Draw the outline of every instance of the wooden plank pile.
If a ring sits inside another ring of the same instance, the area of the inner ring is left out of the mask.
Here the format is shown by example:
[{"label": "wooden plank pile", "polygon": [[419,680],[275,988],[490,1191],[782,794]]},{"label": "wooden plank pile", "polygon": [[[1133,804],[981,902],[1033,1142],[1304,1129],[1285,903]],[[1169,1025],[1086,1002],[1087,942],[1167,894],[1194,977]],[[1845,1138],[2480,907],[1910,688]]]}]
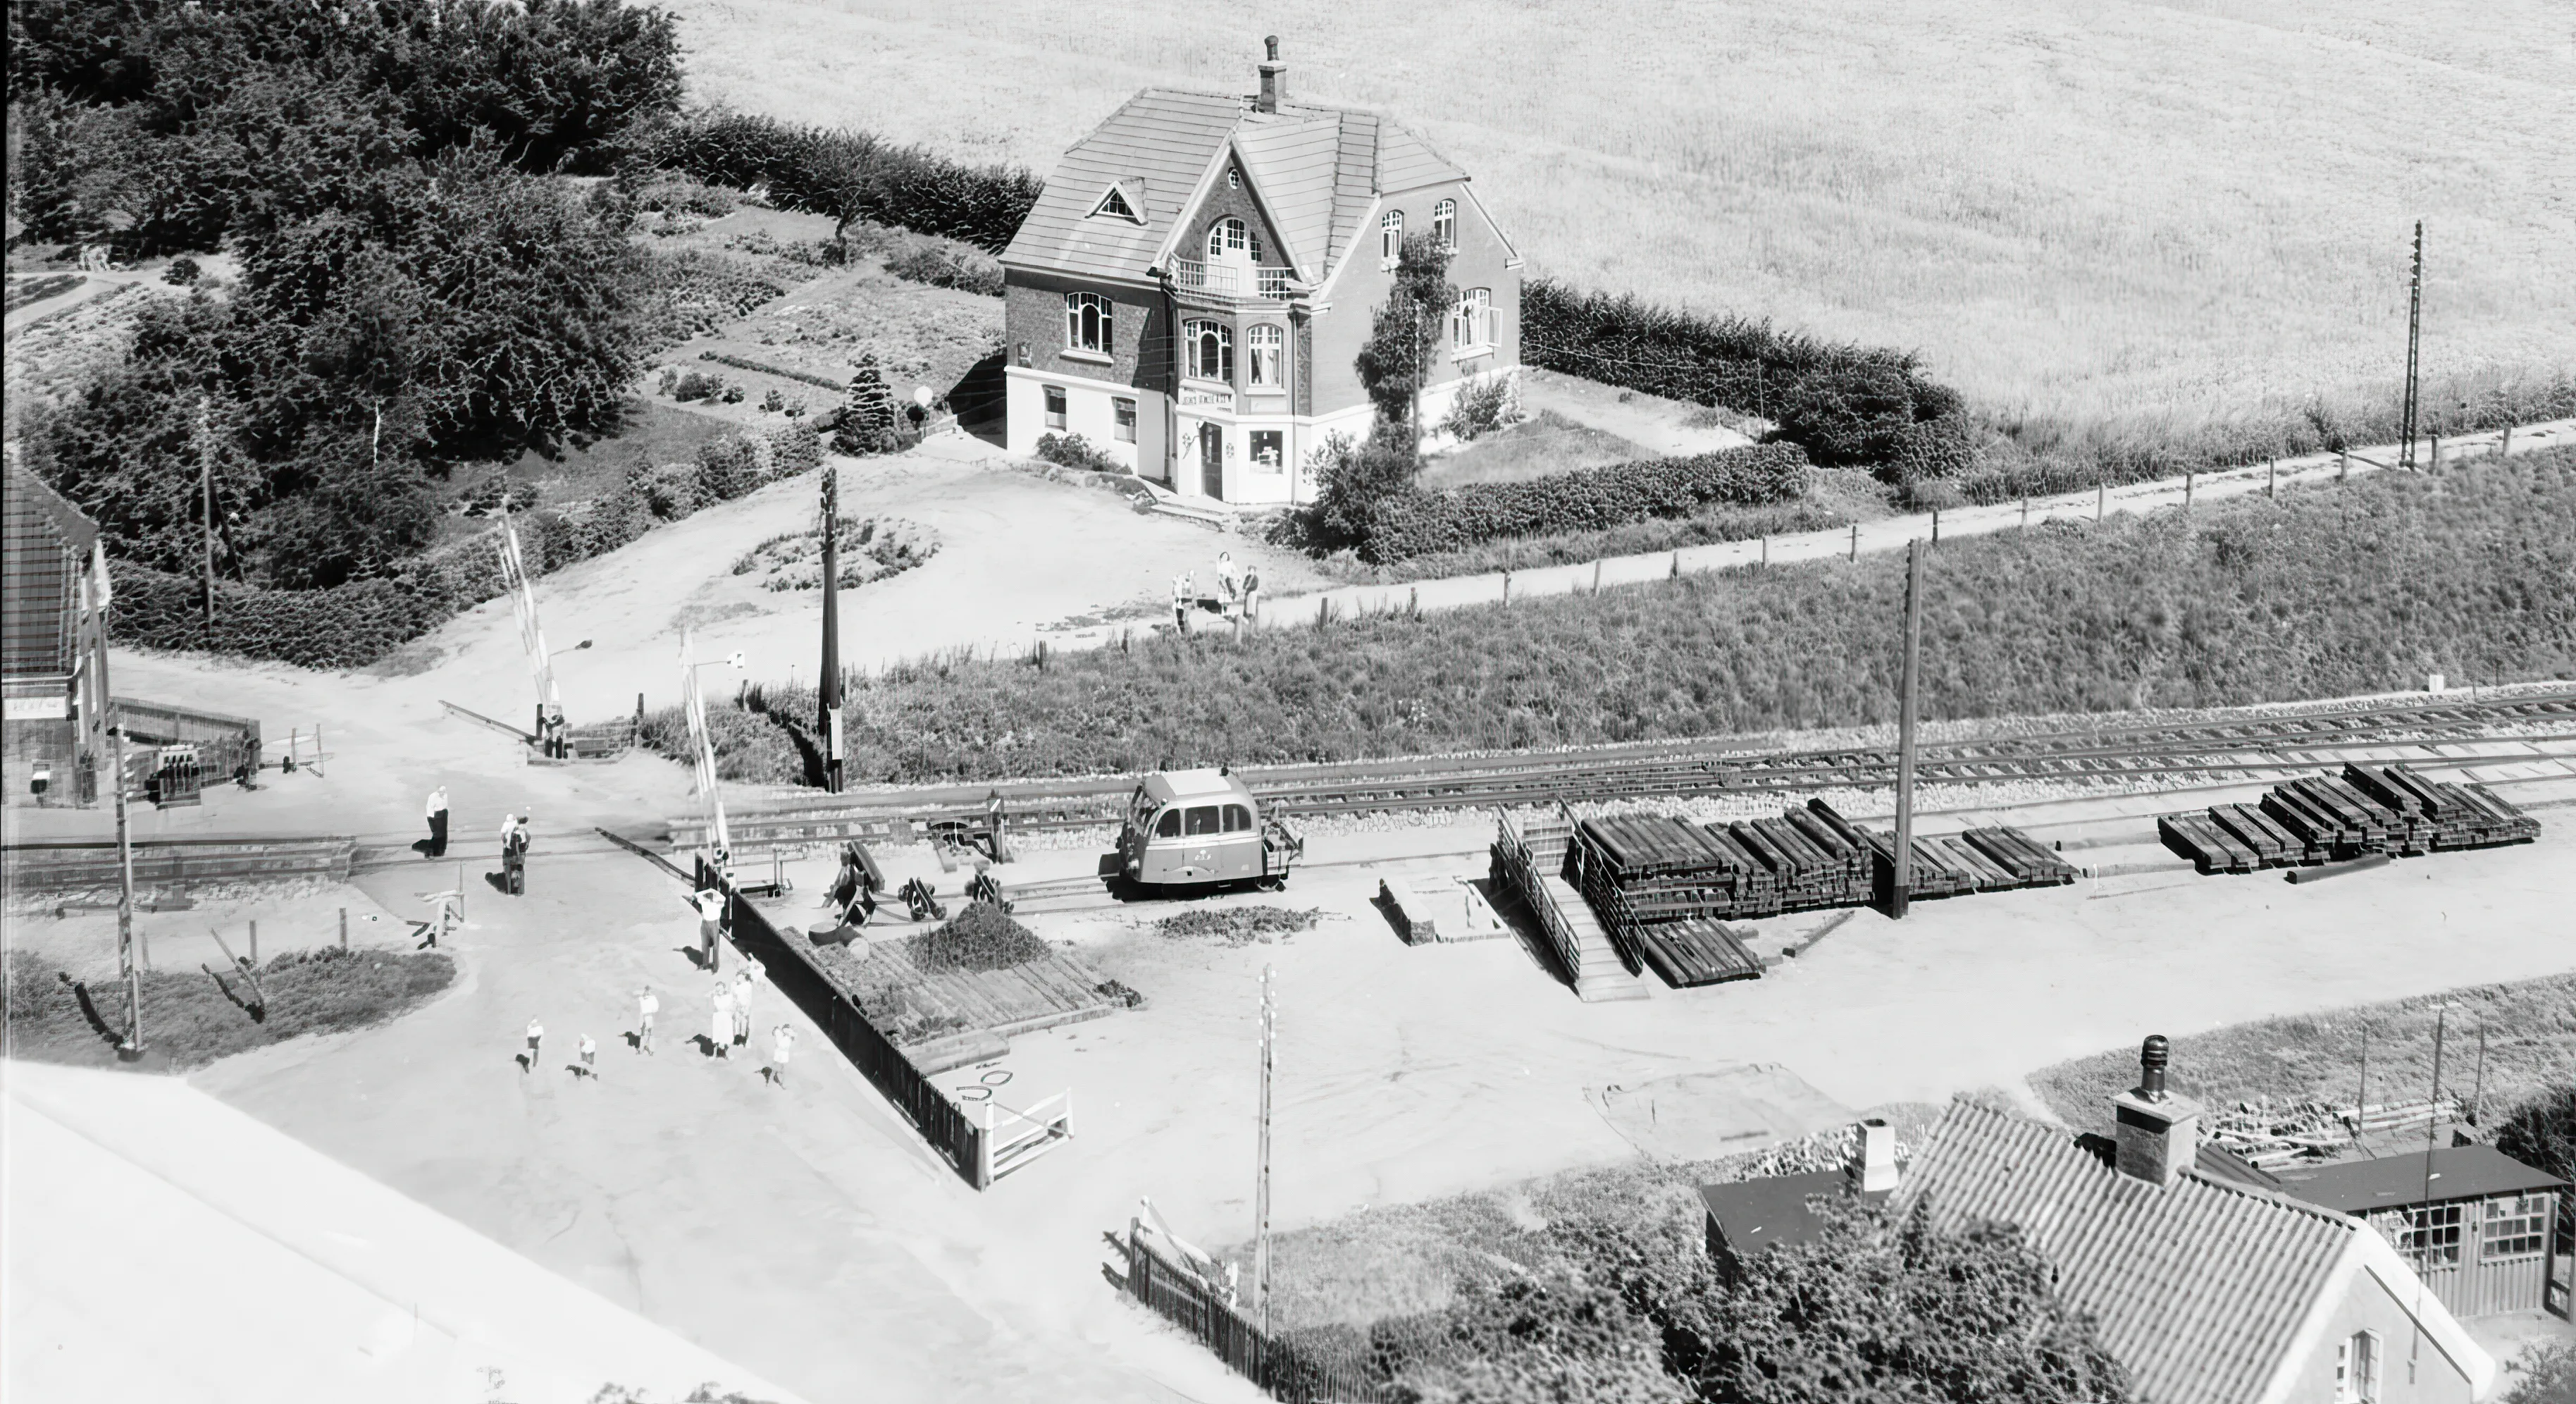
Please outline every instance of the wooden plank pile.
[{"label": "wooden plank pile", "polygon": [[2427,781],[2403,766],[2346,765],[2341,775],[2300,778],[2274,787],[2256,806],[2226,805],[2159,818],[2158,833],[2165,846],[2205,874],[2321,864],[2376,853],[2415,857],[2434,851],[2529,842],[2538,836],[2539,824],[2482,785]]},{"label": "wooden plank pile", "polygon": [[1685,988],[1761,977],[1763,963],[1748,949],[1739,933],[1723,923],[1705,918],[1652,924],[1634,929],[1630,936],[1644,963],[1674,987]]},{"label": "wooden plank pile", "polygon": [[2267,1171],[2318,1161],[2352,1149],[2365,1137],[2414,1130],[2434,1123],[2459,1120],[2464,1109],[2454,1096],[2438,1100],[2424,1099],[2402,1103],[2361,1105],[2306,1101],[2278,1104],[2262,1098],[2213,1113],[2206,1129],[2211,1140],[2247,1162]]},{"label": "wooden plank pile", "polygon": [[[1892,882],[1895,848],[1893,835],[1856,826],[1820,799],[1779,817],[1700,825],[1658,814],[1602,816],[1575,824],[1566,852],[1565,872],[1624,948],[1668,978],[1690,967],[1688,940],[1666,970],[1648,946],[1646,933],[1669,923],[1743,921],[1787,912],[1868,905]],[[2056,854],[2012,828],[1995,826],[1956,835],[1914,839],[1911,895],[1929,897],[2073,882],[2076,870]],[[1711,982],[1693,973],[1690,983]]]}]

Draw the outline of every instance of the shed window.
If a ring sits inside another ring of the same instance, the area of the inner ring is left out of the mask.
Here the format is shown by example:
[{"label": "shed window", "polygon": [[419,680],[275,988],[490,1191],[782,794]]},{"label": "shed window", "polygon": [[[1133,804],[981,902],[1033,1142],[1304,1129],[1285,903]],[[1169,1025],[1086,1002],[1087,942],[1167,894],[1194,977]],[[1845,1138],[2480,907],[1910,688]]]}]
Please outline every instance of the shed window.
[{"label": "shed window", "polygon": [[1216,805],[1191,806],[1187,811],[1187,833],[1191,836],[1211,835],[1220,832],[1220,807]]},{"label": "shed window", "polygon": [[1233,377],[1233,336],[1231,327],[1219,322],[1207,320],[1195,320],[1184,323],[1183,332],[1185,374],[1193,378],[1231,382]]},{"label": "shed window", "polygon": [[2335,1375],[2335,1404],[2375,1404],[2380,1399],[2381,1341],[2377,1333],[2364,1331],[2355,1333],[2338,1345]]},{"label": "shed window", "polygon": [[2419,1272],[2458,1265],[2461,1255],[2463,1204],[2449,1203],[2387,1211],[2375,1217],[2375,1226]]},{"label": "shed window", "polygon": [[2548,1220],[2549,1200],[2543,1195],[2499,1196],[2485,1202],[2481,1255],[2487,1260],[2534,1254],[2541,1252]]},{"label": "shed window", "polygon": [[1433,213],[1433,230],[1434,238],[1439,247],[1445,251],[1453,253],[1457,250],[1456,227],[1456,202],[1452,199],[1443,199],[1435,205]]},{"label": "shed window", "polygon": [[1110,353],[1114,344],[1112,332],[1113,304],[1105,296],[1087,291],[1066,294],[1066,344],[1069,349],[1100,353]]},{"label": "shed window", "polygon": [[1401,210],[1390,210],[1383,215],[1381,221],[1381,262],[1383,268],[1391,270],[1398,265],[1404,230],[1404,216]]},{"label": "shed window", "polygon": [[1113,401],[1114,415],[1113,437],[1116,441],[1134,443],[1137,437],[1137,403],[1134,399],[1118,398]]},{"label": "shed window", "polygon": [[1155,829],[1155,836],[1159,838],[1181,838],[1183,813],[1180,808],[1172,808],[1164,811],[1160,816]]},{"label": "shed window", "polygon": [[1241,804],[1228,804],[1223,807],[1223,828],[1226,833],[1248,832],[1253,828],[1250,810]]},{"label": "shed window", "polygon": [[1067,427],[1067,392],[1063,387],[1047,386],[1044,391],[1045,399],[1045,425],[1051,429],[1063,429]]}]

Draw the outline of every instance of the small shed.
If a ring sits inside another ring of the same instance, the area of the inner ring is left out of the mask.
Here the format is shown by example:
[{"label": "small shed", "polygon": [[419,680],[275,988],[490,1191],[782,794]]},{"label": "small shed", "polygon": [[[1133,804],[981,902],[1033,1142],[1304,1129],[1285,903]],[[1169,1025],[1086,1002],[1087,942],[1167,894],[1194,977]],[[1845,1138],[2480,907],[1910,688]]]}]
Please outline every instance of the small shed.
[{"label": "small shed", "polygon": [[[1721,1272],[1733,1277],[1747,1260],[1772,1247],[1792,1246],[1814,1239],[1824,1222],[1810,1201],[1819,1198],[1841,1199],[1851,1193],[1851,1181],[1845,1170],[1828,1170],[1698,1186],[1707,1214],[1707,1250]],[[1885,1200],[1885,1191],[1868,1196],[1872,1200]]]},{"label": "small shed", "polygon": [[2564,1312],[2564,1287],[2552,1289],[2552,1249],[2569,1182],[2516,1160],[2490,1145],[2466,1145],[2278,1172],[2284,1193],[2365,1220],[2405,1257],[2450,1312],[2458,1319],[2544,1309]]}]

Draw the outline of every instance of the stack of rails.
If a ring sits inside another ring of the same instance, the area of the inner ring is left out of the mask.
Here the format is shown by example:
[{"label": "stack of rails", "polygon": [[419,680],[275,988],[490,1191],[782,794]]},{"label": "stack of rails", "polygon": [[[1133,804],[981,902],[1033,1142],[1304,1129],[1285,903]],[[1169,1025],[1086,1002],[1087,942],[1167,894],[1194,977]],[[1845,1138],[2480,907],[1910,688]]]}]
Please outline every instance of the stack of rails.
[{"label": "stack of rails", "polygon": [[2435,851],[2529,842],[2537,837],[2540,825],[2482,785],[2429,782],[2404,767],[2347,764],[2340,776],[2303,778],[2274,787],[2257,806],[2227,805],[2159,818],[2158,832],[2165,845],[2205,874],[2321,864],[2377,853],[2412,857]]},{"label": "stack of rails", "polygon": [[1677,989],[1761,977],[1763,964],[1747,947],[1741,933],[1721,922],[1702,918],[1651,924],[1631,929],[1628,937],[1646,965]]},{"label": "stack of rails", "polygon": [[[1774,819],[1755,819],[1700,826],[1659,814],[1606,816],[1577,823],[1566,853],[1566,873],[1626,953],[1678,984],[1712,982],[1704,969],[1676,979],[1689,961],[1659,958],[1649,943],[1664,924],[1754,919],[1795,911],[1866,905],[1893,879],[1894,837],[1854,825],[1819,798]],[[1915,838],[1911,893],[1923,897],[2071,883],[2077,872],[2059,856],[2013,828],[1998,826],[1955,836]]]}]

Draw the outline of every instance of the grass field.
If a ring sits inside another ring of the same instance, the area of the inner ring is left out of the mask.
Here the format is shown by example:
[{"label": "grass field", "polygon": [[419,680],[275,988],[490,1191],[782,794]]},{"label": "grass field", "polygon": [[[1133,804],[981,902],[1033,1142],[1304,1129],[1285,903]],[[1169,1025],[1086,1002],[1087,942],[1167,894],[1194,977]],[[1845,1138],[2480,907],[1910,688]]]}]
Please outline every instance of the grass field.
[{"label": "grass field", "polygon": [[[2244,1100],[2352,1102],[2358,1098],[2366,1053],[2371,1102],[2397,1103],[2431,1097],[2437,1012],[2447,1008],[2442,1090],[2467,1101],[2481,1086],[2490,1124],[2539,1091],[2576,1084],[2576,972],[2538,980],[2449,991],[2387,1003],[2230,1026],[2173,1039],[2171,1079],[2177,1088],[2216,1107]],[[2030,1076],[2030,1085],[2053,1111],[2073,1125],[2108,1133],[2110,1098],[2137,1082],[2139,1053],[2131,1046],[2054,1065]]]},{"label": "grass field", "polygon": [[[257,987],[234,970],[225,972],[222,986],[204,970],[146,970],[142,980],[143,1023],[148,1047],[181,1071],[227,1056],[306,1035],[356,1030],[398,1016],[444,991],[454,979],[455,965],[445,954],[323,948],[276,957],[259,966]],[[7,1050],[10,1057],[89,1066],[111,1066],[127,1015],[124,988],[113,976],[87,989],[89,1005],[84,1009],[80,992],[24,952],[11,951],[7,960]]]},{"label": "grass field", "polygon": [[2413,220],[2427,221],[2424,363],[2438,403],[2454,389],[2576,368],[2576,180],[2564,134],[2576,128],[2576,33],[2546,0],[2177,0],[2173,3],[1842,0],[1786,7],[1747,0],[1601,0],[1572,25],[1561,6],[1311,0],[1250,15],[1167,0],[1123,0],[1075,9],[1019,0],[956,8],[907,0],[677,0],[694,96],[802,121],[857,125],[963,157],[1020,161],[1042,171],[1136,88],[1156,83],[1247,91],[1263,31],[1282,35],[1294,94],[1378,108],[1414,126],[1465,166],[1536,272],[1924,353],[1932,369],[1996,414],[2151,435],[2297,411],[2315,398],[2344,407],[2392,401],[2405,351],[2406,243]]},{"label": "grass field", "polygon": [[[1059,656],[1046,668],[1015,660],[935,658],[852,679],[850,774],[873,782],[1131,772],[1176,764],[1260,764],[1712,735],[1887,722],[1895,711],[1904,560],[1894,556],[1743,570],[1589,594],[1257,632],[1241,643],[1205,637]],[[1924,715],[1936,719],[2226,705],[2392,691],[2438,671],[2459,682],[2576,676],[2576,450],[2558,449],[2429,475],[2379,473],[2352,483],[2100,523],[2066,522],[1941,545],[1928,566]],[[716,707],[710,714],[727,777],[795,780],[785,732],[756,715]],[[787,717],[811,716],[810,696],[769,688],[769,706]],[[683,730],[666,712],[647,731],[670,754]]]}]

